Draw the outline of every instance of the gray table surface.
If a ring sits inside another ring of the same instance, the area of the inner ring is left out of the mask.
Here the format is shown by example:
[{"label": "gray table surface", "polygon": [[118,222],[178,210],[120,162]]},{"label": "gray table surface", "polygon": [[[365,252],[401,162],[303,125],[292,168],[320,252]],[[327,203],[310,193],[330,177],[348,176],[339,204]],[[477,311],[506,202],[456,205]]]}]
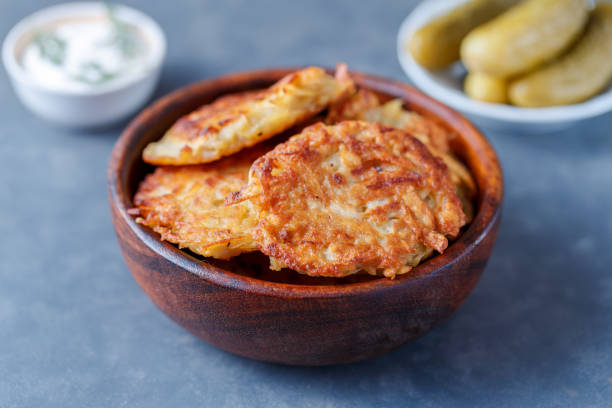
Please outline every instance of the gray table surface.
[{"label": "gray table surface", "polygon": [[[122,126],[95,133],[71,132],[53,127],[32,116],[17,102],[4,71],[0,78],[0,407],[48,407],[327,406],[392,406],[597,407],[612,406],[612,116],[608,115],[554,135],[534,137],[488,134],[503,162],[506,180],[505,211],[498,242],[485,274],[468,301],[452,318],[430,334],[390,354],[362,363],[324,368],[300,368],[264,364],[225,353],[191,336],[159,312],[135,283],[121,257],[109,217],[105,179],[108,157]],[[417,2],[406,0],[391,2],[315,1],[297,2],[202,1],[196,0],[150,1],[127,1],[150,14],[166,29],[170,47],[157,96],[194,81],[237,70],[283,65],[348,63],[351,68],[405,80],[395,56],[396,28]],[[3,1],[0,7],[0,33],[4,34],[20,18],[47,4],[38,0]]]}]

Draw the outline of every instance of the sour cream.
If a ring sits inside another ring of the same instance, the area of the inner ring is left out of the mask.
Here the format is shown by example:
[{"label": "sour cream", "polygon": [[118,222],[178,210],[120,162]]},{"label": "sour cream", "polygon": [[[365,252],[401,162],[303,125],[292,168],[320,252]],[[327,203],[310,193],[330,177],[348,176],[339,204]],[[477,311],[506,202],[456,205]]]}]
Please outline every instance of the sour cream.
[{"label": "sour cream", "polygon": [[107,16],[64,19],[36,31],[22,53],[21,63],[25,71],[34,79],[47,88],[79,91],[93,88],[108,87],[121,82],[127,82],[140,75],[149,68],[147,46],[137,28],[119,20],[109,11]]}]

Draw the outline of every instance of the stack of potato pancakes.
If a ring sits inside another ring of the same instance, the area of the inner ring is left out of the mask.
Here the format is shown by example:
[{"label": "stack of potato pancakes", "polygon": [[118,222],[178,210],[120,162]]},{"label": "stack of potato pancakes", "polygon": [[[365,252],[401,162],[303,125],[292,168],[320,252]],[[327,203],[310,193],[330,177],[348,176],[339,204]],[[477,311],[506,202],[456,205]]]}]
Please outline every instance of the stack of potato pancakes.
[{"label": "stack of potato pancakes", "polygon": [[362,272],[391,278],[408,272],[435,251],[442,253],[472,217],[476,186],[468,170],[451,152],[450,144],[453,134],[432,120],[404,109],[401,99],[391,100],[366,89],[357,89],[344,64],[339,64],[334,77],[317,67],[309,67],[292,73],[267,89],[224,96],[179,119],[159,141],[149,144],[143,151],[143,161],[160,166],[143,180],[134,198],[138,222],[151,228],[166,240],[206,257],[228,259],[245,252],[260,251],[269,257],[271,270],[287,268],[312,276],[341,277]]}]

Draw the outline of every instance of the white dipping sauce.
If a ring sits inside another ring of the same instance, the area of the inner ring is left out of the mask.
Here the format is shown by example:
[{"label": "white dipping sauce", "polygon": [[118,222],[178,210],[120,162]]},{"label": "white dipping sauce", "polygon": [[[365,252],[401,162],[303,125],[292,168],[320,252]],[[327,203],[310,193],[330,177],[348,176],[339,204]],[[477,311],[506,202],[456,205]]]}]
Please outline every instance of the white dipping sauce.
[{"label": "white dipping sauce", "polygon": [[143,73],[147,68],[147,52],[146,45],[137,28],[119,21],[110,14],[109,16],[78,18],[60,21],[54,27],[38,30],[25,48],[21,60],[22,67],[38,82],[48,88],[80,91],[95,88],[110,86],[119,82],[125,82]]}]

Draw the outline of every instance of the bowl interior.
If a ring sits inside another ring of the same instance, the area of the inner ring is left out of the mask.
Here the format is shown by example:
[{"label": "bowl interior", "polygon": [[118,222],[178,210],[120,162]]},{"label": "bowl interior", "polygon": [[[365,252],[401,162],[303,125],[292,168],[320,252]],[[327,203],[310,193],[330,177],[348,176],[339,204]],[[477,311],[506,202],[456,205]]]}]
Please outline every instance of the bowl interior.
[{"label": "bowl interior", "polygon": [[[229,75],[215,80],[202,82],[182,88],[159,100],[140,114],[126,129],[115,146],[109,169],[109,186],[111,205],[116,206],[124,219],[144,242],[155,251],[185,265],[196,274],[223,273],[252,285],[261,282],[300,286],[339,286],[366,285],[375,282],[386,285],[391,283],[389,279],[364,275],[355,275],[344,278],[312,278],[287,269],[280,272],[268,270],[268,258],[260,253],[247,254],[225,261],[202,257],[160,240],[158,234],[147,228],[136,223],[126,210],[133,207],[132,198],[140,182],[154,167],[141,161],[141,152],[148,143],[158,139],[181,116],[225,94],[267,87],[294,69],[280,69]],[[407,107],[428,117],[453,131],[457,136],[453,142],[453,150],[470,169],[477,183],[478,189],[475,218],[455,242],[441,255],[434,256],[417,267],[411,273],[394,280],[414,279],[432,272],[445,263],[452,262],[464,254],[474,242],[486,233],[499,213],[502,194],[501,170],[494,152],[484,137],[466,120],[455,112],[406,85],[369,75],[352,73],[352,77],[359,86],[375,91],[385,98],[403,98]]]},{"label": "bowl interior", "polygon": [[571,122],[585,119],[599,115],[612,110],[612,83],[607,89],[596,96],[582,103],[564,106],[540,108],[522,108],[508,105],[488,103],[474,100],[466,96],[463,90],[463,81],[467,72],[462,63],[458,62],[445,69],[430,71],[420,66],[412,57],[406,48],[407,42],[418,29],[436,17],[451,10],[467,0],[427,0],[420,3],[404,21],[400,28],[397,39],[397,50],[398,58],[403,69],[408,76],[419,89],[446,103],[452,107],[472,116],[494,119],[500,121],[523,124],[551,124],[553,129],[555,124]]}]

